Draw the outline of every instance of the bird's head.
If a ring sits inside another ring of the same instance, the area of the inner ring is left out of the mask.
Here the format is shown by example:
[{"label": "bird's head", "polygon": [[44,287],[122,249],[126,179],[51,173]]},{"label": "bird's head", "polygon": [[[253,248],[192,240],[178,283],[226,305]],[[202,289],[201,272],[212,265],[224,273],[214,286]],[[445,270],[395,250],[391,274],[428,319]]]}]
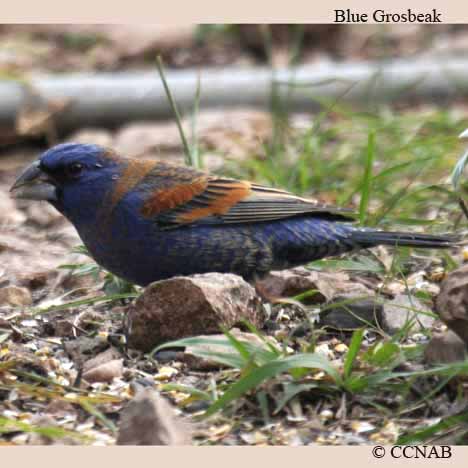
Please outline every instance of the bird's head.
[{"label": "bird's head", "polygon": [[97,145],[72,143],[59,144],[45,152],[35,161],[23,171],[9,191],[15,199],[44,200],[49,202],[69,218],[75,218],[77,214],[85,216],[93,214],[119,173],[122,160],[116,154]]}]

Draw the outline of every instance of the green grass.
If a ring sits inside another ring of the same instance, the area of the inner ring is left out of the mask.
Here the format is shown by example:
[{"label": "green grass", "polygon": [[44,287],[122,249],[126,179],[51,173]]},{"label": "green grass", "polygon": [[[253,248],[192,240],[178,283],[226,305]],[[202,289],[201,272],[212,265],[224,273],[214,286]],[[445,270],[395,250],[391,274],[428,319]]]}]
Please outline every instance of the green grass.
[{"label": "green grass", "polygon": [[[441,391],[455,375],[468,375],[468,361],[459,363],[411,371],[398,370],[399,365],[409,359],[414,350],[407,350],[405,346],[394,341],[380,341],[372,346],[364,346],[364,329],[358,329],[352,335],[348,351],[344,357],[342,365],[338,366],[317,352],[298,352],[291,354],[272,346],[267,337],[255,330],[256,334],[262,338],[263,344],[254,344],[236,339],[229,332],[225,332],[226,339],[200,337],[186,338],[159,346],[151,354],[169,348],[190,346],[192,355],[218,363],[236,371],[227,378],[220,379],[214,393],[207,387],[203,389],[172,384],[162,385],[165,391],[179,390],[191,395],[190,401],[200,400],[209,401],[210,405],[202,417],[209,417],[220,411],[226,412],[232,417],[240,414],[239,403],[244,399],[253,402],[261,394],[265,402],[268,418],[279,413],[294,399],[300,397],[318,398],[323,397],[339,399],[340,395],[347,394],[351,403],[377,407],[377,400],[385,393],[408,396],[400,401],[399,408],[393,410],[396,415],[408,411],[409,402],[417,407],[422,403],[431,404],[430,398]],[[417,441],[422,442],[456,423],[466,422],[467,415],[463,412],[456,416],[451,415],[434,425],[401,435],[399,439],[405,443]],[[444,383],[434,386],[433,391],[416,402],[411,399],[410,394],[416,382],[428,384],[436,377]],[[223,352],[208,350],[206,344],[224,348]],[[383,418],[392,414],[381,408]],[[465,438],[468,433],[467,426],[464,432]]]},{"label": "green grass", "polygon": [[435,231],[450,230],[456,217],[460,214],[456,194],[452,188],[449,177],[463,147],[457,135],[468,123],[446,110],[436,110],[426,115],[413,111],[398,112],[383,107],[375,113],[352,112],[343,106],[333,104],[329,113],[324,112],[322,116],[311,122],[307,130],[294,130],[285,121],[278,135],[273,137],[274,145],[265,143],[263,155],[247,160],[240,169],[229,167],[230,174],[251,178],[259,182],[285,188],[299,194],[322,198],[336,204],[354,207],[362,223],[378,226],[413,226]]}]

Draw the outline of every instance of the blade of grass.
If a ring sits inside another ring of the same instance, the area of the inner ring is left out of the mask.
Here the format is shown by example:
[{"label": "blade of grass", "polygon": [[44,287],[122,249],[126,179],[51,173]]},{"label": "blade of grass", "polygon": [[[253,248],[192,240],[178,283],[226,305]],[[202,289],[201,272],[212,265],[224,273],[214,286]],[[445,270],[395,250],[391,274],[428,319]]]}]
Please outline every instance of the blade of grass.
[{"label": "blade of grass", "polygon": [[304,384],[288,383],[285,387],[284,392],[281,398],[276,403],[275,409],[273,413],[274,415],[278,414],[291,399],[303,392],[309,391],[318,387],[318,383],[310,383]]},{"label": "blade of grass", "polygon": [[252,361],[252,355],[249,351],[247,347],[231,333],[226,328],[222,328],[222,330],[225,335],[228,339],[233,348],[235,348],[243,360],[244,360],[245,364],[247,364]]},{"label": "blade of grass", "polygon": [[32,312],[33,315],[42,314],[64,310],[85,305],[93,305],[91,304],[110,302],[119,300],[124,299],[134,298],[139,295],[135,293],[127,293],[125,294],[120,294],[100,296],[78,300],[65,303],[58,305],[53,305],[44,309],[38,308],[33,309]]},{"label": "blade of grass", "polygon": [[114,435],[117,434],[118,430],[114,423],[110,420],[100,411],[93,405],[87,401],[82,400],[79,403],[82,408],[101,422],[105,427],[111,431]]},{"label": "blade of grass", "polygon": [[462,176],[464,172],[465,166],[467,165],[468,161],[468,149],[463,155],[457,162],[454,168],[450,177],[453,186],[455,191],[458,191],[460,187],[460,181]]},{"label": "blade of grass", "polygon": [[94,439],[87,435],[74,431],[52,426],[35,426],[22,421],[12,420],[4,417],[0,417],[0,434],[19,431],[27,433],[36,433],[45,437],[52,439],[52,440],[57,439],[70,438],[79,440],[83,443],[90,442]]},{"label": "blade of grass", "polygon": [[364,333],[364,329],[360,328],[353,333],[349,348],[345,359],[343,372],[345,380],[349,378],[358,353],[361,347]]},{"label": "blade of grass", "polygon": [[201,93],[201,85],[200,74],[198,74],[197,79],[197,85],[194,102],[191,121],[191,136],[190,153],[190,157],[191,165],[197,169],[201,169],[203,165],[200,156],[199,146],[198,142],[197,123]]},{"label": "blade of grass", "polygon": [[364,225],[366,221],[371,188],[372,175],[372,171],[373,163],[375,155],[375,135],[374,131],[370,131],[368,137],[367,153],[365,170],[363,178],[360,203],[359,210],[359,219],[360,225]]},{"label": "blade of grass", "polygon": [[396,443],[400,445],[406,445],[423,442],[427,439],[441,431],[445,431],[459,424],[466,423],[468,422],[468,413],[466,412],[461,414],[453,416],[450,416],[429,427],[414,432],[410,434],[403,435],[399,437]]},{"label": "blade of grass", "polygon": [[168,84],[165,76],[163,64],[161,56],[158,55],[156,61],[157,66],[164,88],[169,102],[173,111],[175,117],[181,140],[183,145],[185,157],[185,161],[187,165],[192,166],[192,154],[186,137],[182,126],[182,122],[180,114],[175,100],[172,94]]},{"label": "blade of grass", "polygon": [[327,359],[318,354],[308,353],[304,353],[275,360],[267,363],[253,370],[228,387],[227,391],[214,403],[205,412],[204,417],[207,417],[226,407],[229,403],[239,398],[246,393],[254,388],[258,387],[263,382],[285,372],[300,368],[319,369],[323,371],[327,374],[339,385],[343,382],[338,372]]},{"label": "blade of grass", "polygon": [[248,330],[259,338],[268,348],[273,354],[273,355],[280,356],[281,354],[280,350],[278,349],[261,333],[259,331],[254,325],[246,320],[241,320],[241,323],[248,328]]},{"label": "blade of grass", "polygon": [[162,391],[175,391],[189,394],[194,397],[200,400],[212,401],[212,397],[209,393],[187,385],[170,383],[168,384],[164,384],[160,387]]}]

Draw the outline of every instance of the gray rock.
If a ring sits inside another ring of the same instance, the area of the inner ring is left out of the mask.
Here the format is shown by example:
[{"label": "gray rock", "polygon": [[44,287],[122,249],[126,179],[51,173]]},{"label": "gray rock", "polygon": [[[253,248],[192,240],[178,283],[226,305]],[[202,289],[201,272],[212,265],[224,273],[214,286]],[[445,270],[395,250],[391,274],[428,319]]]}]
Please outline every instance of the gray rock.
[{"label": "gray rock", "polygon": [[181,421],[175,414],[174,410],[170,404],[155,391],[149,388],[145,388],[139,390],[135,396],[122,411],[121,416],[117,441],[117,445],[187,445],[191,444],[191,438],[188,426]]},{"label": "gray rock", "polygon": [[468,264],[467,264],[451,272],[443,282],[441,286],[441,290],[436,300],[436,308],[442,321],[462,339],[468,347]]},{"label": "gray rock", "polygon": [[445,331],[447,332],[435,334],[425,348],[425,361],[431,364],[443,364],[462,361],[468,358],[467,347],[460,337],[451,330]]},{"label": "gray rock", "polygon": [[411,332],[417,332],[427,328],[431,328],[435,320],[430,314],[434,313],[416,298],[401,294],[395,297],[393,300],[385,302],[382,312],[381,325],[383,329],[390,334],[396,333],[406,326],[408,321],[412,321]]},{"label": "gray rock", "polygon": [[263,279],[257,282],[257,289],[264,297],[271,298],[291,297],[314,289],[317,292],[303,301],[310,304],[328,302],[341,295],[367,297],[375,294],[362,284],[350,280],[348,274],[341,272],[325,272],[310,270],[302,267],[282,271],[272,272]]},{"label": "gray rock", "polygon": [[105,351],[86,361],[83,366],[83,373],[82,375],[83,379],[90,383],[99,382],[110,382],[115,378],[121,377],[123,373],[123,360],[119,352],[114,348],[110,348]]},{"label": "gray rock", "polygon": [[[340,330],[351,330],[363,327],[369,324],[376,325],[382,321],[383,305],[374,299],[359,299],[354,302],[351,297],[337,297],[335,301],[337,305],[326,310],[320,314],[320,318],[319,325]],[[340,302],[349,300],[353,301],[345,304],[340,304]]]},{"label": "gray rock", "polygon": [[107,343],[99,338],[90,338],[85,336],[81,336],[76,339],[70,340],[63,343],[66,352],[78,367],[82,367],[84,363],[92,357],[104,350],[108,346]]},{"label": "gray rock", "polygon": [[[416,298],[405,295],[398,295],[393,300],[381,302],[373,298],[363,299],[357,298],[354,302],[352,294],[335,298],[334,302],[338,303],[334,308],[331,303],[320,315],[319,325],[341,330],[350,330],[369,325],[379,326],[389,334],[394,334],[401,330],[406,325],[408,321],[413,321],[410,332],[417,332],[432,326],[434,322],[434,318],[430,315],[432,311],[418,300]],[[344,301],[352,301],[345,304],[339,304]]]}]

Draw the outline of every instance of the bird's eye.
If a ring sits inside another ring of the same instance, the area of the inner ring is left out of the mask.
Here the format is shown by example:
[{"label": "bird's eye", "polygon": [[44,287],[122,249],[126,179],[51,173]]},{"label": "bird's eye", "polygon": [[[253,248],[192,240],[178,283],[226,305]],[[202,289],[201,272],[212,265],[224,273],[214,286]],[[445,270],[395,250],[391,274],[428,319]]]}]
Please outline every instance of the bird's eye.
[{"label": "bird's eye", "polygon": [[76,162],[67,166],[66,170],[67,176],[75,178],[79,176],[83,170],[84,166],[80,163]]}]

